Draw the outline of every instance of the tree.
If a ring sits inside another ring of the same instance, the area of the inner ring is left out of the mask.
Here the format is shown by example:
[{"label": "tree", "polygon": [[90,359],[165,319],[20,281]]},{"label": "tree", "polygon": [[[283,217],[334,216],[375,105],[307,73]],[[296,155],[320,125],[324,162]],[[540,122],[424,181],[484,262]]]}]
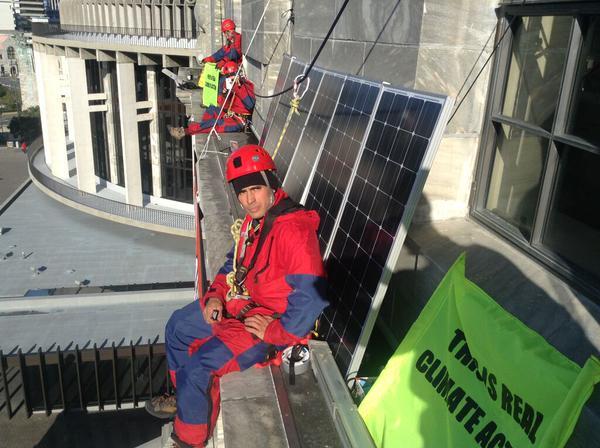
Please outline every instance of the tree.
[{"label": "tree", "polygon": [[41,134],[41,123],[39,113],[39,107],[31,107],[17,116],[13,117],[8,125],[11,133],[20,140],[30,143]]}]

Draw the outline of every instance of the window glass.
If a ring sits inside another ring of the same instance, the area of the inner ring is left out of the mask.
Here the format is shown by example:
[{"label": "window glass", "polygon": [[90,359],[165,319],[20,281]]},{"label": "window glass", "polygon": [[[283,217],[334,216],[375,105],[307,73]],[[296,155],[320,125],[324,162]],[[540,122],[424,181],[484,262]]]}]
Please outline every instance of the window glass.
[{"label": "window glass", "polygon": [[92,112],[90,115],[90,120],[92,144],[92,148],[94,161],[95,174],[101,178],[110,181],[110,173],[107,136],[106,131],[106,121],[105,112]]},{"label": "window glass", "polygon": [[152,168],[151,157],[150,134],[150,129],[148,120],[142,122],[138,122],[138,133],[140,156],[140,163],[142,186],[143,193],[152,195],[153,191],[152,182]]},{"label": "window glass", "polygon": [[88,92],[89,94],[102,93],[104,91],[101,73],[99,63],[95,60],[89,59],[85,61],[86,73]]},{"label": "window glass", "polygon": [[584,38],[578,68],[574,94],[573,107],[571,112],[570,133],[588,140],[592,143],[600,146],[600,129],[598,115],[600,108],[600,16],[594,16],[588,20],[584,27]]},{"label": "window glass", "polygon": [[529,239],[531,234],[543,169],[546,157],[548,144],[547,140],[533,135],[523,130],[504,125],[498,127],[498,133],[494,155],[492,172],[485,207],[493,213],[518,228],[522,235]]},{"label": "window glass", "polygon": [[560,159],[556,185],[551,203],[548,221],[546,225],[542,242],[545,246],[574,263],[593,273],[600,280],[600,175],[600,155],[570,147],[565,146],[560,149]]},{"label": "window glass", "polygon": [[543,17],[523,17],[517,26],[513,41],[504,102],[502,112],[506,116],[522,120],[547,130],[551,130],[556,108],[563,68],[566,57],[573,18],[566,16],[545,16]]},{"label": "window glass", "polygon": [[136,101],[147,101],[148,99],[147,71],[147,67],[143,66],[135,65],[135,83],[136,97]]}]

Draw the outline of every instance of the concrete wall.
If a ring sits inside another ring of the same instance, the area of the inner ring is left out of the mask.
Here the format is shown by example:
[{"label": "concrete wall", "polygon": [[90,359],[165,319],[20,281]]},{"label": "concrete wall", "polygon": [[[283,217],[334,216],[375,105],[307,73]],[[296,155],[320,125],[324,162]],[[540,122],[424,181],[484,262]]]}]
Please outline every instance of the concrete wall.
[{"label": "concrete wall", "polygon": [[35,77],[35,72],[33,52],[32,46],[26,42],[25,36],[21,35],[15,39],[18,43],[15,47],[16,54],[18,63],[20,88],[21,93],[22,109],[25,110],[31,107],[38,106],[38,95]]},{"label": "concrete wall", "polygon": [[[349,3],[330,39],[326,44],[316,64],[325,68],[357,75],[376,81],[386,81],[396,86],[456,96],[496,24],[494,10],[498,0],[433,0],[362,0]],[[424,190],[428,206],[420,204],[415,219],[420,220],[453,218],[466,215],[488,84],[487,70],[480,78],[448,128]],[[248,52],[248,74],[257,86],[257,92],[263,94],[272,92],[283,52],[288,52],[304,61],[311,62],[344,0],[295,0],[295,24],[292,31],[286,24],[286,17],[281,17],[282,12],[292,7],[288,0],[273,0],[263,24],[258,31],[256,40]],[[242,2],[242,33],[247,46],[259,20],[266,2],[262,0]],[[268,110],[269,100],[258,100],[255,122],[260,131]],[[475,74],[491,50],[493,42],[489,42],[476,67]]]},{"label": "concrete wall", "polygon": [[0,30],[6,31],[15,29],[15,25],[14,20],[12,9],[12,0],[2,0],[0,3]]}]

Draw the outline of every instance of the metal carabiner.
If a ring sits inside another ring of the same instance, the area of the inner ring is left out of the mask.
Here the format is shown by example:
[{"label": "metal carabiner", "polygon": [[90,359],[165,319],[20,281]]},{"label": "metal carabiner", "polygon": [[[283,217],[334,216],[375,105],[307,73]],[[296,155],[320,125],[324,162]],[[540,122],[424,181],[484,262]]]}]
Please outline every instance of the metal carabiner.
[{"label": "metal carabiner", "polygon": [[306,77],[306,81],[304,90],[300,95],[299,92],[298,94],[300,85],[299,82],[301,79],[305,78],[305,74],[300,74],[294,78],[293,85],[293,95],[294,99],[299,100],[301,100],[306,93],[309,87],[310,83],[310,78]]}]

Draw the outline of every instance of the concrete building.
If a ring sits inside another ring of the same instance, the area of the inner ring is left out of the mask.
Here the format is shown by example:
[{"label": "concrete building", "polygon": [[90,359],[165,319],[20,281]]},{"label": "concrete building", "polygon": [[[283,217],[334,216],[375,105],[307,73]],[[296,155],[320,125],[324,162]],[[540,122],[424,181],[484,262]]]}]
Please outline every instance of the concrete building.
[{"label": "concrete building", "polygon": [[0,77],[4,77],[9,76],[15,78],[19,76],[19,66],[17,60],[17,46],[18,44],[12,36],[13,35],[5,34],[0,36]]},{"label": "concrete building", "polygon": [[12,0],[0,0],[0,32],[11,31],[15,29],[15,24],[13,16]]},{"label": "concrete building", "polygon": [[[596,120],[600,83],[598,67],[599,3],[594,1],[432,0],[351,2],[316,63],[323,67],[397,85],[454,96],[459,106],[448,126],[398,264],[377,329],[391,348],[402,339],[445,271],[460,252],[466,249],[471,261],[469,276],[514,314],[577,364],[600,351],[600,217],[598,172],[600,165],[600,136]],[[113,2],[63,0],[60,7],[62,30],[36,34],[33,38],[47,164],[56,178],[70,179],[67,140],[74,141],[78,189],[94,194],[100,180],[124,187],[126,203],[144,206],[144,195],[184,202],[191,200],[190,143],[173,141],[165,131],[166,125],[185,123],[185,106],[177,99],[173,82],[161,74],[161,69],[193,66],[193,56],[204,55],[220,46],[218,25],[221,17],[233,17],[241,30],[246,48],[258,26],[257,37],[247,54],[245,69],[261,94],[272,94],[283,52],[309,62],[315,55],[343,1],[273,0],[262,24],[258,27],[265,0],[133,1],[118,0]],[[258,133],[263,129],[270,100],[259,100],[254,120]],[[288,20],[293,5],[294,21]]]},{"label": "concrete building", "polygon": [[42,0],[13,0],[13,6],[14,14],[22,17],[31,19],[33,17],[46,17],[44,1]]}]

